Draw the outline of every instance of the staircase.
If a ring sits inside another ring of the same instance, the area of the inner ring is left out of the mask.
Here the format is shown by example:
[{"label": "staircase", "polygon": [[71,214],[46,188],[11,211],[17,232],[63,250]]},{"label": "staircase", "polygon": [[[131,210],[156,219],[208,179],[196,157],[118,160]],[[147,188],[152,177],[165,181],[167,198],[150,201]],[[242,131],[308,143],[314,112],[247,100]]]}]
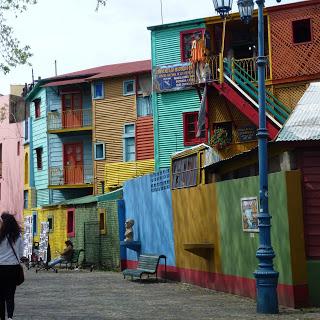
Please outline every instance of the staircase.
[{"label": "staircase", "polygon": [[[256,73],[249,72],[242,67],[235,59],[232,64],[224,63],[224,82],[222,83],[212,82],[211,85],[217,89],[223,96],[244,114],[258,127],[259,125],[259,116],[258,93],[257,80],[251,75]],[[291,110],[281,103],[282,102],[272,95],[272,93],[266,90],[266,106],[267,128],[271,139],[274,139],[281,128],[289,116],[291,111]]]}]

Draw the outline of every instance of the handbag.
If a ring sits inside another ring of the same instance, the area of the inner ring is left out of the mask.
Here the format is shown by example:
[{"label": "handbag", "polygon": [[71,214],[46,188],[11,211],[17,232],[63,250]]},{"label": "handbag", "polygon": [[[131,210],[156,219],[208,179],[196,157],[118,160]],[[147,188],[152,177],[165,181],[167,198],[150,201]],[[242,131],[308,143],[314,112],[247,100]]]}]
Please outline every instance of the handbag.
[{"label": "handbag", "polygon": [[20,264],[20,260],[19,260],[17,255],[14,249],[12,244],[8,238],[8,241],[17,260],[19,264],[18,272],[17,273],[16,284],[17,286],[21,285],[24,281],[24,271],[22,265]]}]

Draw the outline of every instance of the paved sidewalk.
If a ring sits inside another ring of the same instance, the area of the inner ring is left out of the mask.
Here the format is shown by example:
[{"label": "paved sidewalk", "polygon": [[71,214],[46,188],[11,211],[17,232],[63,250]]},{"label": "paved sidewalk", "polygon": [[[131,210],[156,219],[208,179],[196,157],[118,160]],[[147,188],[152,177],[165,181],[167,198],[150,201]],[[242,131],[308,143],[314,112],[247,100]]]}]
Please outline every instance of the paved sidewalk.
[{"label": "paved sidewalk", "polygon": [[320,319],[320,309],[304,311],[281,308],[280,316],[263,316],[255,314],[255,301],[233,295],[221,293],[186,284],[171,282],[144,282],[124,280],[121,274],[111,272],[61,271],[57,274],[50,272],[42,272],[36,273],[32,269],[26,272],[26,282],[17,289],[15,319],[24,320],[43,320],[60,319],[77,320],[88,319],[92,320],[115,319],[177,320],[246,319]]}]

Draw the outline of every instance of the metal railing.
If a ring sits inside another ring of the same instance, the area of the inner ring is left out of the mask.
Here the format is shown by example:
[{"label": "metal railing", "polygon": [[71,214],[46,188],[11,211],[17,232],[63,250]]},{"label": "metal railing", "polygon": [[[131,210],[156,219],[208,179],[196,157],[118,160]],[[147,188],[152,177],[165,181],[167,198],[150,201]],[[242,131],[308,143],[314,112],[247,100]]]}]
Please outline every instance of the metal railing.
[{"label": "metal railing", "polygon": [[207,58],[207,63],[209,64],[210,68],[210,73],[211,73],[210,77],[211,81],[215,81],[219,80],[219,55],[214,55]]},{"label": "metal railing", "polygon": [[92,109],[79,109],[77,110],[71,110],[59,112],[48,112],[48,130],[74,129],[84,128],[92,126]]},{"label": "metal railing", "polygon": [[76,165],[74,166],[59,166],[49,167],[49,185],[56,186],[70,185],[89,184],[93,184],[93,165]]}]

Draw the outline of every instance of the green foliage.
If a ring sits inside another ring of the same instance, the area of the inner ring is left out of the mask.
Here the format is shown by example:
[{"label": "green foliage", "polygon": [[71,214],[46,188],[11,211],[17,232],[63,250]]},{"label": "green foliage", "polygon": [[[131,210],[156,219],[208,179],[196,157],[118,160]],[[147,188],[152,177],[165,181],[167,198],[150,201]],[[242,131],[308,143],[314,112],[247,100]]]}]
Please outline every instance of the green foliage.
[{"label": "green foliage", "polygon": [[230,140],[228,136],[228,134],[226,130],[222,128],[219,128],[215,129],[210,141],[211,146],[219,150],[224,148],[230,144]]}]

